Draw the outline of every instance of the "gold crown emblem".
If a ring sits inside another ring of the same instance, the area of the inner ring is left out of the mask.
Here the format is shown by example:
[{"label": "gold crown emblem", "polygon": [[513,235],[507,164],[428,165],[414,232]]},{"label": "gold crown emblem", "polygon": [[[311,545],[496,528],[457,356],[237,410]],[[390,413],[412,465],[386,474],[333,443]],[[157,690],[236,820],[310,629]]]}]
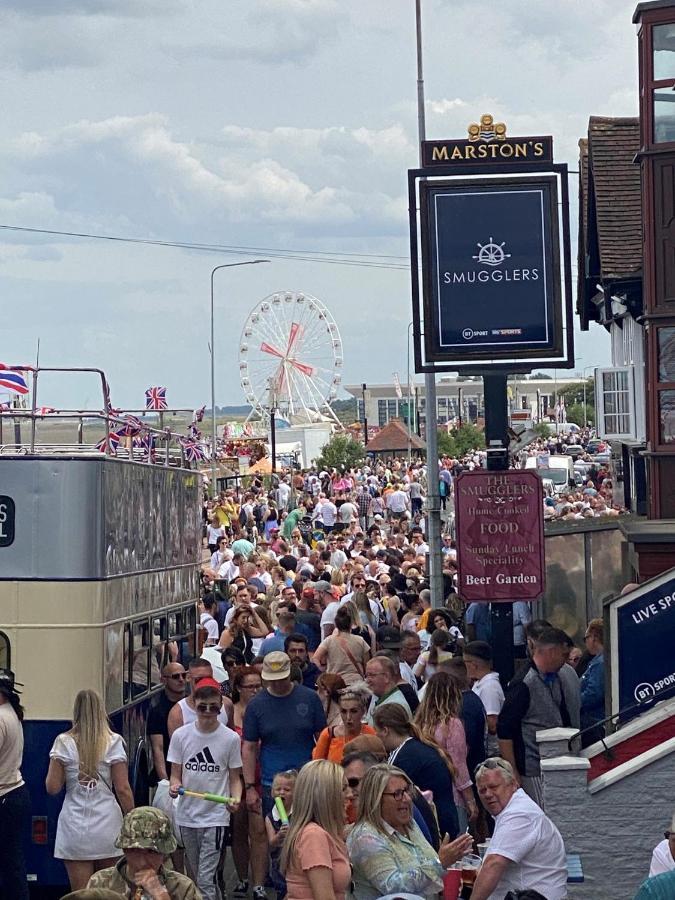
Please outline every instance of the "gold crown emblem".
[{"label": "gold crown emblem", "polygon": [[469,141],[477,141],[482,140],[488,142],[494,140],[504,141],[506,137],[506,125],[503,123],[495,123],[492,114],[485,114],[481,116],[480,123],[473,123],[468,126],[468,133]]}]

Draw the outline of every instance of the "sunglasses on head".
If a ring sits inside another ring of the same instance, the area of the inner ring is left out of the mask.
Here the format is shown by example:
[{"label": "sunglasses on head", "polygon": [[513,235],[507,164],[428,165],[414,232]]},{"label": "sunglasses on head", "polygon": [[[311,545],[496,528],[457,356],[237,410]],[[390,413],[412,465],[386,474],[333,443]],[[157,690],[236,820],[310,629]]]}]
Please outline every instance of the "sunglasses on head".
[{"label": "sunglasses on head", "polygon": [[201,713],[220,712],[221,708],[221,703],[196,703],[196,710]]}]

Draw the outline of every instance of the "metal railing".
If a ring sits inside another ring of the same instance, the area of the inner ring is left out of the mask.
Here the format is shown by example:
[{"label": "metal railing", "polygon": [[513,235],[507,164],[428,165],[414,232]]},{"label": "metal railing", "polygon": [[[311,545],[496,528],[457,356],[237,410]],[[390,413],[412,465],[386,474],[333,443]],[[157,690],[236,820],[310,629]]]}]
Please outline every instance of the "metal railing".
[{"label": "metal railing", "polygon": [[[32,377],[32,401],[30,409],[6,408],[0,411],[0,456],[53,455],[90,455],[111,457],[156,465],[191,468],[191,461],[187,459],[183,443],[187,438],[166,427],[155,427],[140,420],[130,412],[111,408],[109,386],[103,370],[89,367],[65,368],[40,367],[30,370]],[[97,374],[100,379],[103,403],[101,410],[64,409],[38,407],[38,377],[40,372],[81,373]],[[75,442],[39,441],[37,433],[38,422],[45,421],[75,422],[77,426],[77,438]],[[114,429],[128,428],[132,421],[138,432],[148,438],[147,446],[134,446],[133,434],[113,435]],[[85,442],[85,423],[102,424],[104,435],[96,434],[97,441]],[[14,442],[5,443],[3,439],[3,423],[10,419],[14,420]],[[30,424],[30,439],[25,442],[21,440],[21,424],[24,420]]]}]

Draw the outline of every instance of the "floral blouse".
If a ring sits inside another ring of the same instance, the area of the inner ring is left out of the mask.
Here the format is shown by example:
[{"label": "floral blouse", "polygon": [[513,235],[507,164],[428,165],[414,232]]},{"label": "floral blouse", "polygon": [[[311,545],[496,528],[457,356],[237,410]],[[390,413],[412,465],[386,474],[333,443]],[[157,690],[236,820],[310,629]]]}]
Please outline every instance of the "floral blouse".
[{"label": "floral blouse", "polygon": [[370,823],[362,822],[355,825],[347,839],[347,844],[353,869],[354,900],[373,900],[387,894],[410,893],[434,900],[442,889],[443,868],[434,850],[424,837],[416,823],[412,822],[407,837],[387,825],[387,833],[377,831]]}]

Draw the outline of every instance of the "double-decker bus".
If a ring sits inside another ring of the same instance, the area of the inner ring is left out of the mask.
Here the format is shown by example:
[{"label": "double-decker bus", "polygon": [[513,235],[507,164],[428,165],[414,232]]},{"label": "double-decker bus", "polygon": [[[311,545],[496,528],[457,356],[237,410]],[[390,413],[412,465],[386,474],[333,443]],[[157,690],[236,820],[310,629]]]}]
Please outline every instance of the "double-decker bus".
[{"label": "double-decker bus", "polygon": [[[128,420],[121,414],[111,415],[106,379],[101,370],[72,370],[95,372],[100,376],[104,401],[101,411],[39,411],[36,395],[37,375],[35,371],[32,410],[4,412],[0,441],[0,668],[12,669],[23,688],[25,750],[22,771],[31,795],[32,821],[26,840],[27,873],[38,897],[46,896],[47,886],[68,885],[64,867],[53,856],[56,822],[63,797],[48,797],[44,786],[49,751],[56,735],[70,727],[74,697],[82,688],[93,688],[103,697],[114,729],[124,737],[129,760],[129,777],[137,804],[148,802],[148,777],[152,762],[145,726],[149,701],[160,689],[160,668],[169,657],[186,663],[194,655],[201,546],[200,507],[201,475],[185,461],[179,437],[166,429],[143,427],[144,442],[122,439],[115,451],[107,437],[99,448],[85,439],[97,421],[99,438]],[[64,420],[75,423],[76,441],[56,444],[52,436]],[[15,443],[2,443],[11,434]]]}]

